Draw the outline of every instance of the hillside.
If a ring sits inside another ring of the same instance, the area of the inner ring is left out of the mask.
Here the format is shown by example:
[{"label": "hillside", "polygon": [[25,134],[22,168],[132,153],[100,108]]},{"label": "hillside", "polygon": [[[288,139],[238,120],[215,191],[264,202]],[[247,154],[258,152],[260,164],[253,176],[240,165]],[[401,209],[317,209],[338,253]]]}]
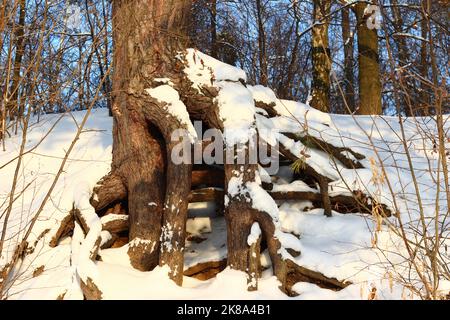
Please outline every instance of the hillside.
[{"label": "hillside", "polygon": [[[28,239],[27,254],[14,272],[14,281],[7,294],[8,299],[83,299],[78,276],[80,270],[95,275],[96,283],[107,299],[288,299],[276,286],[277,281],[268,265],[271,261],[263,251],[261,258],[264,269],[257,292],[246,292],[245,274],[228,268],[206,282],[186,276],[183,287],[177,287],[167,276],[167,270],[159,267],[150,272],[140,272],[131,267],[127,253],[127,243],[120,247],[100,250],[98,260],[94,263],[81,258],[87,241],[76,228],[72,236],[64,237],[57,246],[50,245],[62,222],[74,206],[96,215],[88,201],[97,181],[109,172],[111,163],[112,139],[112,120],[106,109],[94,109],[89,117],[83,130],[42,210],[39,210],[51,186],[86,111],[41,116],[32,118],[26,138],[25,153],[17,173],[17,185],[8,223],[4,250],[0,260],[0,268],[8,262],[35,215],[40,213]],[[434,183],[438,170],[438,154],[434,150],[432,135],[436,136],[432,118],[403,118],[406,144],[414,166],[415,184],[401,138],[398,117],[335,115],[323,113],[301,103],[277,99],[270,90],[261,86],[249,87],[254,100],[275,104],[276,116],[270,118],[265,110],[257,109],[257,125],[261,136],[264,128],[275,129],[295,134],[304,130],[306,123],[309,135],[319,138],[336,147],[344,147],[364,156],[359,169],[350,169],[330,158],[325,152],[306,147],[298,141],[275,138],[295,154],[306,153],[305,161],[319,172],[333,178],[329,190],[330,197],[352,195],[351,190],[361,190],[384,205],[391,212],[399,211],[405,230],[412,232],[421,222],[415,186],[419,188],[423,211],[430,214],[424,218],[432,229],[436,211],[436,197],[440,197],[438,228],[443,232],[441,249],[449,245],[448,209],[445,205],[445,186]],[[290,299],[367,299],[375,287],[378,299],[413,299],[418,297],[404,287],[405,276],[415,283],[417,276],[413,274],[404,243],[398,233],[398,219],[394,216],[382,220],[376,213],[332,211],[332,217],[326,217],[323,209],[315,207],[312,201],[290,201],[276,200],[278,214],[282,231],[289,235],[290,247],[301,253],[295,263],[332,278],[353,283],[340,291],[321,288],[313,283],[299,282],[292,288],[299,295]],[[188,220],[188,232],[201,238],[202,242],[188,241],[185,253],[185,270],[200,263],[221,261],[226,258],[226,230],[223,216],[215,214],[214,204],[201,202],[190,205],[189,216],[202,215]],[[22,137],[20,132],[6,141],[6,152],[0,152],[0,213],[6,215]],[[269,180],[267,174],[260,168],[262,178],[273,184],[273,192],[292,192],[311,191],[311,187],[300,180],[295,180],[292,168],[281,163],[280,172]],[[450,291],[450,281],[442,280],[439,285],[443,293]],[[96,219],[86,222],[93,228],[99,228]],[[442,251],[444,261],[450,261],[449,253]],[[106,216],[100,219],[103,224],[109,220]],[[108,235],[102,232],[103,241],[107,241]],[[406,236],[413,238],[418,236],[412,233]],[[274,137],[266,136],[267,141]]]}]

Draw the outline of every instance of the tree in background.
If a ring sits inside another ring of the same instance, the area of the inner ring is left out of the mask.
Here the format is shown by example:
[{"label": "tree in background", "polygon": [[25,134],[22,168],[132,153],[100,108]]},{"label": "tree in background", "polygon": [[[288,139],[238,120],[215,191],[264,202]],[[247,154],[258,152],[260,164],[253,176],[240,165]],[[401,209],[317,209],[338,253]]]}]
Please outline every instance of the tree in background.
[{"label": "tree in background", "polygon": [[366,115],[375,115],[382,114],[381,95],[382,86],[381,85],[380,62],[378,47],[378,33],[373,21],[369,20],[375,18],[373,11],[367,9],[367,3],[357,3],[354,8],[357,19],[358,53],[359,81],[359,98],[357,114]]},{"label": "tree in background", "polygon": [[329,47],[328,33],[329,17],[331,5],[331,1],[327,0],[314,0],[312,38],[312,56],[313,74],[310,105],[315,108],[324,112],[329,112],[330,108],[330,83],[331,61],[331,53]]},{"label": "tree in background", "polygon": [[351,27],[350,10],[347,6],[342,9],[342,38],[344,49],[344,68],[343,87],[345,99],[343,113],[354,112],[356,108],[355,93],[355,87],[354,64],[354,46],[353,35]]}]

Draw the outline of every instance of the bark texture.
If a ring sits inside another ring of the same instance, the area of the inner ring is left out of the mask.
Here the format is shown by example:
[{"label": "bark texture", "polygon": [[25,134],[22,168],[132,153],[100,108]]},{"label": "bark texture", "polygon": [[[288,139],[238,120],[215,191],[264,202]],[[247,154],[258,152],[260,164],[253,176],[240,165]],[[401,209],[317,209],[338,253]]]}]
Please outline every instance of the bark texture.
[{"label": "bark texture", "polygon": [[[171,101],[162,101],[151,93],[163,84],[176,91],[191,120],[201,120],[206,127],[224,131],[224,120],[220,116],[218,101],[221,85],[231,82],[245,89],[246,85],[244,80],[219,79],[216,84],[213,73],[210,83],[192,83],[185,72],[189,55],[193,54],[194,63],[200,73],[205,67],[204,62],[197,58],[195,52],[185,50],[190,1],[115,0],[113,4],[115,57],[112,112],[114,118],[113,139],[113,161],[110,174],[103,178],[94,190],[91,203],[99,215],[124,212],[129,214],[128,225],[120,219],[103,225],[115,238],[109,245],[115,246],[117,241],[125,242],[123,232],[129,227],[129,254],[132,265],[139,270],[150,270],[158,265],[169,265],[169,276],[180,286],[183,280],[184,252],[188,203],[208,198],[219,203],[222,198],[227,228],[228,267],[248,273],[248,289],[256,290],[259,273],[259,255],[263,246],[267,247],[272,263],[274,273],[280,282],[282,291],[290,293],[288,277],[299,272],[287,262],[300,253],[282,245],[280,238],[289,235],[282,234],[276,204],[265,190],[259,176],[258,164],[250,164],[249,145],[242,149],[246,160],[244,164],[226,163],[216,177],[210,177],[199,169],[193,174],[191,164],[176,164],[169,158],[178,141],[172,141],[171,133],[178,129],[186,129],[187,124],[168,111]],[[328,193],[328,184],[330,179],[317,173],[313,168],[305,164],[303,174],[317,182],[320,187],[319,201],[323,204],[326,214],[331,215],[331,203]],[[267,194],[275,207],[267,210],[260,204],[255,203],[254,191]],[[261,237],[249,244],[249,236],[255,222],[259,226]],[[192,190],[192,178],[196,187],[224,187],[222,194],[218,189]],[[280,148],[280,152],[293,162],[299,159],[296,155],[289,154],[288,150]],[[342,150],[335,150],[334,156],[345,163]],[[315,139],[311,143],[318,147],[331,147]],[[240,145],[226,145],[237,155]],[[263,107],[277,115],[270,105]],[[211,270],[206,277],[218,270]],[[83,221],[76,220],[83,227]],[[256,129],[256,117],[253,124]]]},{"label": "bark texture", "polygon": [[353,37],[351,30],[350,19],[350,9],[347,7],[342,9],[342,33],[344,44],[344,92],[345,98],[344,109],[344,113],[350,113],[355,111],[356,104],[355,99],[355,89],[354,62],[354,52],[353,48],[354,44]]},{"label": "bark texture", "polygon": [[354,8],[357,18],[358,48],[359,78],[359,106],[356,114],[365,115],[378,115],[382,113],[381,94],[381,82],[378,47],[378,38],[377,29],[374,27],[369,27],[368,20],[374,18],[373,13],[366,11],[367,4],[363,3],[357,3]]},{"label": "bark texture", "polygon": [[326,0],[314,0],[314,26],[312,29],[312,57],[313,69],[312,92],[312,99],[310,103],[312,107],[324,112],[329,112],[330,80],[331,62],[328,35],[328,30],[329,20],[328,16],[330,12],[331,1]]},{"label": "bark texture", "polygon": [[[161,130],[181,126],[174,118],[166,118],[167,112],[163,103],[156,101],[147,95],[145,90],[160,85],[154,80],[160,78],[170,78],[177,73],[177,64],[173,58],[187,43],[187,26],[191,1],[117,0],[113,2],[113,15],[115,54],[114,58],[113,101],[112,109],[114,120],[113,138],[114,138],[112,174],[116,177],[114,183],[121,193],[126,189],[128,208],[130,219],[130,239],[132,243],[129,252],[132,265],[140,270],[151,270],[160,263],[160,244],[162,224],[173,223],[173,213],[165,208],[184,195],[183,186],[174,190],[175,186],[165,183],[176,177],[184,179],[189,168],[168,166],[167,155],[171,146],[166,144],[167,132]],[[102,206],[108,206],[107,202],[115,202],[106,195],[100,198]],[[173,191],[177,191],[170,197],[165,196]],[[180,210],[180,216],[186,214]],[[185,183],[190,187],[187,178]],[[177,224],[174,228],[182,227]]]}]

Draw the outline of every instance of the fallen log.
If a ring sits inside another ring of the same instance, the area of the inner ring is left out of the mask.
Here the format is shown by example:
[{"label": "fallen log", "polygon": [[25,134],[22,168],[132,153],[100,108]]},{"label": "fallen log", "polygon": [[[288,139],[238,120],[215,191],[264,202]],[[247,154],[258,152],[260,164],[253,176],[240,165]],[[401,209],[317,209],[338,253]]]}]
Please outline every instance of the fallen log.
[{"label": "fallen log", "polygon": [[[357,160],[361,160],[365,159],[365,156],[358,153],[349,148],[345,147],[337,147],[323,140],[317,138],[308,134],[303,136],[289,132],[285,133],[281,133],[287,137],[297,142],[298,141],[302,142],[306,147],[318,149],[327,153],[332,156],[336,159],[340,161],[346,168],[351,169],[360,169],[365,167]],[[345,153],[351,154],[356,160],[356,161],[352,159],[345,155]]]},{"label": "fallen log", "polygon": [[[365,159],[365,156],[352,150],[352,149],[345,147],[338,147],[331,144],[317,137],[312,136],[308,134],[302,136],[291,132],[285,132],[284,135],[289,138],[297,142],[298,141],[302,142],[305,146],[323,151],[329,154],[338,160],[346,167],[350,169],[355,169],[364,168],[364,166],[357,160],[361,160]],[[279,117],[281,116],[275,109],[276,104],[272,102],[270,104],[260,101],[255,101],[255,106],[262,109],[266,111],[269,118]],[[345,153],[351,154],[355,159],[355,160],[348,157]]]},{"label": "fallen log", "polygon": [[[391,216],[391,212],[386,205],[376,203],[372,198],[356,190],[352,195],[339,195],[329,197],[332,210],[341,213],[355,213],[372,214],[372,210],[375,205],[381,205],[383,214],[386,218]],[[305,191],[274,191],[266,190],[274,200],[287,201],[311,201],[317,207],[323,207],[323,197],[319,192]],[[211,188],[192,190],[189,199],[190,202],[202,202],[217,201],[217,199],[223,201],[224,193],[223,189]]]},{"label": "fallen log", "polygon": [[[359,213],[372,214],[372,209],[377,205],[381,205],[383,216],[390,217],[392,213],[385,204],[379,204],[370,197],[360,192],[354,191],[352,196],[348,195],[343,195],[331,196],[330,199],[331,206],[334,211],[345,214],[346,213]],[[277,192],[269,191],[269,193],[274,200],[295,201],[311,201],[317,207],[321,207],[322,203],[322,197],[320,193],[301,191]]]}]

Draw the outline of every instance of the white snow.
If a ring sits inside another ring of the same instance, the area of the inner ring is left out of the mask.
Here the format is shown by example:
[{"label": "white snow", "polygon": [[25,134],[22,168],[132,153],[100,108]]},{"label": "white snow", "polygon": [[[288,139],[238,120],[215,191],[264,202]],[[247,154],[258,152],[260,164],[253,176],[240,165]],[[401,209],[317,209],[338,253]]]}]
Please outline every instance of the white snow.
[{"label": "white snow", "polygon": [[287,192],[291,191],[300,192],[309,192],[318,193],[318,190],[310,187],[305,182],[298,180],[296,180],[292,182],[287,184],[274,184],[273,187],[272,191],[277,192]]},{"label": "white snow", "polygon": [[199,235],[203,233],[208,233],[212,232],[211,219],[208,217],[194,217],[196,218],[189,219],[187,220],[186,227],[186,231],[191,234],[194,235]]},{"label": "white snow", "polygon": [[112,221],[121,220],[128,220],[129,216],[128,215],[120,214],[108,214],[100,218],[102,224],[105,224]]},{"label": "white snow", "polygon": [[196,131],[190,119],[185,105],[180,99],[178,92],[174,88],[169,85],[160,85],[160,86],[145,90],[149,95],[159,101],[167,103],[166,107],[168,112],[175,117],[185,126],[189,133],[190,138],[192,143],[194,143],[197,136]]},{"label": "white snow", "polygon": [[254,222],[251,228],[250,234],[249,235],[247,239],[247,244],[250,246],[258,241],[258,240],[261,236],[261,230],[259,224],[260,223]]},{"label": "white snow", "polygon": [[250,91],[252,93],[253,97],[254,100],[263,102],[270,105],[272,103],[276,103],[278,100],[274,92],[270,89],[261,85],[256,85],[254,86],[247,86],[247,87]]},{"label": "white snow", "polygon": [[236,67],[229,65],[193,49],[187,49],[186,58],[188,64],[184,71],[195,86],[207,85],[211,86],[216,81],[226,81],[224,80],[237,81],[242,80],[246,81],[247,77],[244,71]]},{"label": "white snow", "polygon": [[227,82],[223,81],[218,84],[220,89],[218,97],[216,98],[219,106],[219,115],[223,121],[224,129],[224,138],[227,145],[230,146],[237,144],[244,144],[256,134],[255,115],[255,108],[252,94],[240,83]]},{"label": "white snow", "polygon": [[[83,299],[79,281],[89,277],[95,280],[105,299],[289,299],[278,289],[279,285],[270,268],[264,271],[256,292],[247,292],[246,274],[228,268],[213,279],[201,281],[185,277],[183,287],[178,287],[169,279],[165,268],[157,268],[150,272],[140,272],[131,267],[127,252],[131,245],[145,245],[150,250],[156,250],[156,243],[137,238],[120,248],[100,250],[101,261],[92,262],[89,257],[94,244],[100,236],[105,243],[111,235],[101,230],[102,223],[122,217],[111,215],[99,219],[88,202],[92,189],[99,180],[110,171],[112,147],[112,120],[105,109],[94,110],[69,159],[50,199],[46,204],[28,240],[34,251],[26,257],[17,273],[18,279],[7,293],[9,299],[54,299],[64,294],[64,299]],[[391,208],[396,199],[403,222],[415,224],[419,215],[413,180],[403,145],[399,139],[400,126],[396,117],[346,116],[324,114],[302,103],[276,99],[271,90],[258,86],[243,87],[238,81],[246,78],[242,70],[229,66],[190,49],[186,57],[189,63],[185,72],[197,88],[214,83],[220,90],[217,99],[221,116],[225,122],[227,144],[244,143],[258,130],[269,144],[281,143],[297,156],[303,151],[310,156],[304,160],[316,170],[334,180],[329,187],[330,195],[349,194],[347,186],[371,194]],[[376,287],[378,299],[408,299],[417,298],[396,281],[389,280],[389,273],[401,271],[405,249],[400,238],[384,224],[376,234],[378,250],[373,244],[377,222],[372,216],[357,214],[340,214],[334,211],[331,218],[324,217],[322,209],[314,209],[311,202],[273,201],[259,183],[273,181],[275,191],[317,191],[304,183],[292,180],[292,172],[289,167],[281,167],[280,176],[271,178],[261,167],[255,180],[244,184],[242,172],[237,171],[228,186],[229,196],[246,195],[254,208],[268,213],[276,223],[275,235],[283,245],[280,252],[284,257],[328,276],[351,281],[352,285],[339,292],[322,289],[309,283],[298,283],[293,287],[300,295],[296,299],[366,299],[372,287]],[[9,261],[17,243],[42,202],[56,174],[67,149],[75,135],[77,125],[85,115],[85,111],[63,116],[48,115],[32,119],[25,150],[32,150],[23,157],[14,203],[6,232],[4,249],[0,258],[0,269]],[[436,129],[432,118],[418,118],[416,123],[407,118],[404,123],[408,149],[412,157],[426,219],[433,219],[438,198],[440,214],[448,212],[445,202],[445,185],[436,186],[439,156],[433,149],[433,141],[419,133],[425,131],[433,137]],[[185,253],[185,268],[207,261],[220,261],[226,258],[226,225],[223,217],[188,219],[188,231],[206,240],[199,243],[188,241]],[[333,163],[327,154],[307,148],[301,143],[283,136],[279,132],[312,135],[338,147],[347,147],[365,156],[361,162],[364,169],[352,170]],[[9,199],[21,138],[20,134],[6,140],[6,152],[0,151],[0,227],[4,224],[4,213]],[[151,96],[168,104],[168,111],[189,127],[190,121],[185,107],[168,79],[158,79],[164,84],[148,91]],[[75,204],[90,227],[87,235],[77,226],[72,237],[64,240],[54,249],[48,244],[64,218]],[[273,103],[280,116],[270,119],[256,114],[253,99]],[[385,183],[374,184],[374,172],[380,172],[380,158],[391,181],[393,195]],[[448,221],[441,225],[444,245],[450,246]],[[266,250],[262,255],[262,266],[271,266]],[[440,288],[444,293],[450,289],[449,281],[441,281]],[[288,247],[302,253],[296,259],[287,253]],[[258,232],[255,224],[248,242],[252,244]],[[170,238],[171,228],[166,225],[163,239]],[[44,141],[40,141],[54,123],[54,129]],[[36,277],[32,273],[43,266],[43,272]],[[401,267],[392,269],[386,259]],[[446,118],[447,136],[450,123]],[[445,148],[450,149],[450,143],[446,141]],[[193,209],[207,204],[196,204]],[[369,136],[375,147],[369,145]]]}]

